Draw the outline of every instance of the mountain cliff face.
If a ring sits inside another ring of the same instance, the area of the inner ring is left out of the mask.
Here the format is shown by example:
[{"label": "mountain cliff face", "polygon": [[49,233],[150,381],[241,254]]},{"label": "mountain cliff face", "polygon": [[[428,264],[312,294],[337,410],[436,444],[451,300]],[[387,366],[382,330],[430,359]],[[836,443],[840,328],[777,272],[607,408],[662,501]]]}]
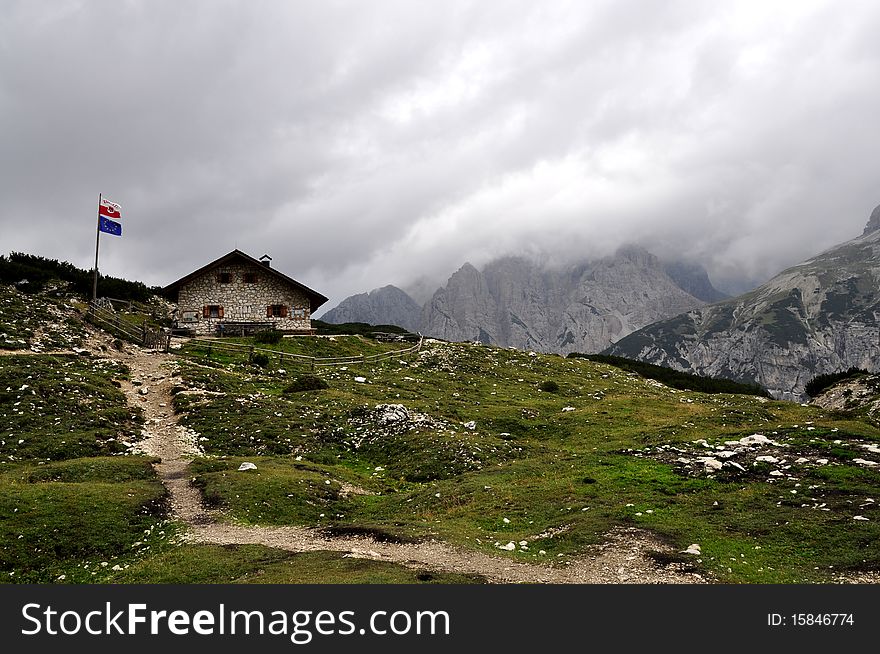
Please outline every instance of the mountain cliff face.
[{"label": "mountain cliff face", "polygon": [[[702,301],[681,288],[657,258],[641,248],[629,247],[620,249],[615,256],[559,270],[547,269],[522,258],[508,257],[490,263],[481,272],[468,263],[451,276],[446,286],[438,290],[424,308],[421,323],[422,333],[454,341],[474,340],[497,345],[564,354],[574,351],[598,352],[616,340],[647,324],[702,305]],[[699,286],[702,269],[683,269],[680,276]]]},{"label": "mountain cliff face", "polygon": [[389,285],[369,292],[351,296],[342,301],[338,306],[325,313],[320,319],[330,323],[363,322],[376,325],[383,324],[397,325],[411,331],[418,331],[422,308],[405,292],[395,286]]},{"label": "mountain cliff face", "polygon": [[374,324],[397,324],[410,330],[451,341],[475,341],[551,353],[598,352],[622,337],[646,325],[701,306],[706,302],[725,297],[712,286],[704,269],[690,264],[664,263],[642,248],[630,246],[621,249],[613,256],[560,269],[548,268],[521,257],[506,257],[490,262],[481,272],[469,263],[464,265],[420,308],[403,290],[392,286],[349,297],[321,318],[329,323],[366,322]]},{"label": "mountain cliff face", "polygon": [[754,291],[730,300],[698,309],[644,328],[620,340],[605,352],[700,374],[759,382],[779,399],[803,400],[805,384],[815,376],[847,369],[851,367],[874,369],[880,350],[878,338],[880,263],[880,210],[879,206],[873,213],[863,236],[838,246],[785,271]]}]

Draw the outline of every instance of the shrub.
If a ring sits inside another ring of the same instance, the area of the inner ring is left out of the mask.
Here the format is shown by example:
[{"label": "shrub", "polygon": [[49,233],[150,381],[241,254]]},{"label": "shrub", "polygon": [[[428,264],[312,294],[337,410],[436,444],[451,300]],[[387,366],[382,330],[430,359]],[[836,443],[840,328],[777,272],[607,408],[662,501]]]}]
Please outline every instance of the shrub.
[{"label": "shrub", "polygon": [[272,330],[265,331],[259,332],[254,336],[255,343],[266,344],[278,344],[281,340],[283,335],[280,331]]},{"label": "shrub", "polygon": [[542,391],[550,393],[556,393],[559,391],[559,387],[558,383],[552,380],[546,380],[541,382],[537,387]]},{"label": "shrub", "polygon": [[805,393],[811,397],[815,397],[838,382],[849,379],[869,374],[867,370],[854,367],[852,367],[845,371],[820,375],[814,378],[807,383],[805,387]]},{"label": "shrub", "polygon": [[306,374],[298,377],[291,382],[288,386],[283,389],[283,393],[292,393],[314,391],[325,389],[329,387],[326,381],[319,377],[310,374]]},{"label": "shrub", "polygon": [[260,367],[265,368],[269,363],[269,357],[265,354],[261,353],[257,353],[252,356],[251,362],[256,365]]},{"label": "shrub", "polygon": [[673,369],[644,362],[611,355],[574,353],[567,354],[567,358],[581,358],[614,366],[628,372],[632,372],[646,378],[653,379],[673,388],[706,393],[721,393],[746,394],[769,398],[771,397],[768,391],[754,382],[737,381],[721,378],[715,378],[678,371]]}]

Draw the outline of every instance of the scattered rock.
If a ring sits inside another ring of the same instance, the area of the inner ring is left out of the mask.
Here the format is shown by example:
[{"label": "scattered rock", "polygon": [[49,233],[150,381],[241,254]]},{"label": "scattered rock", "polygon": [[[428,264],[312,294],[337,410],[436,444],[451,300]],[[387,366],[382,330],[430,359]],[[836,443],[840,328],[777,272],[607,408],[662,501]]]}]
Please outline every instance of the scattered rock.
[{"label": "scattered rock", "polygon": [[239,466],[238,471],[242,471],[253,470],[257,469],[256,465],[250,462],[244,462]]},{"label": "scattered rock", "polygon": [[717,459],[712,457],[697,457],[697,461],[703,464],[707,470],[719,470],[723,467],[723,463]]},{"label": "scattered rock", "polygon": [[698,544],[691,544],[683,553],[695,555],[701,555],[701,546]]}]

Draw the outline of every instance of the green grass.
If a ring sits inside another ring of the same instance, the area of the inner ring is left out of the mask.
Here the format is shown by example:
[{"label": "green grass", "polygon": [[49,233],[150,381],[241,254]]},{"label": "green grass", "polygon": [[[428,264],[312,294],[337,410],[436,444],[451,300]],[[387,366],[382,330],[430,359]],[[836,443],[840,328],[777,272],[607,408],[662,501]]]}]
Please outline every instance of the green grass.
[{"label": "green grass", "polygon": [[342,553],[324,552],[293,553],[254,545],[232,546],[200,545],[184,545],[130,567],[113,580],[118,583],[188,583],[211,584],[241,583],[276,584],[413,584],[420,583],[445,584],[483,583],[483,579],[477,576],[413,570],[401,565],[364,559],[344,557]]},{"label": "green grass", "polygon": [[[677,549],[701,543],[700,569],[721,581],[769,583],[829,580],[836,573],[880,566],[880,513],[860,503],[879,494],[880,474],[852,463],[853,458],[870,458],[858,444],[880,441],[880,430],[858,418],[748,395],[712,394],[680,391],[613,367],[587,361],[465,344],[428,343],[419,355],[380,363],[316,371],[329,388],[304,394],[284,394],[289,375],[247,371],[239,364],[209,371],[188,363],[182,372],[188,383],[223,395],[181,395],[176,403],[184,422],[205,437],[206,452],[231,458],[196,462],[193,474],[212,503],[225,509],[235,518],[249,523],[295,524],[377,532],[405,540],[435,538],[521,560],[550,562],[583,552],[588,545],[602,542],[611,527],[633,525],[652,530]],[[755,433],[784,441],[790,452],[831,459],[831,466],[798,469],[799,481],[769,478],[770,467],[761,463],[740,477],[695,475],[651,452],[666,445],[700,453],[699,438],[718,443]],[[416,420],[383,424],[377,404],[401,403]],[[368,489],[372,494],[339,496],[340,480]],[[501,553],[498,544],[528,540],[528,549]],[[240,474],[234,469],[242,459],[256,462],[258,470]],[[540,390],[547,379],[558,385],[553,394]],[[870,520],[853,521],[856,510]],[[824,502],[829,511],[812,508]]]},{"label": "green grass", "polygon": [[[181,422],[198,433],[207,456],[192,463],[190,472],[208,503],[244,524],[303,525],[338,533],[368,533],[385,540],[407,542],[436,538],[467,548],[529,562],[560,563],[603,541],[615,526],[635,526],[652,531],[677,551],[699,542],[703,555],[687,559],[710,578],[733,583],[826,582],[843,573],[880,568],[880,472],[856,461],[879,458],[864,447],[880,442],[880,429],[865,415],[839,413],[747,395],[686,392],[602,363],[474,345],[427,342],[422,352],[341,367],[316,367],[308,392],[285,392],[306,370],[272,356],[266,369],[248,363],[247,358],[189,347],[180,360],[182,382],[173,399]],[[254,546],[220,547],[175,544],[179,526],[168,521],[167,495],[147,459],[129,454],[129,444],[140,438],[141,416],[127,409],[118,383],[129,371],[92,357],[16,355],[0,357],[0,578],[7,581],[222,583],[356,583],[479,582],[479,578],[431,574],[330,553],[293,554]],[[769,452],[786,463],[746,462],[741,472],[727,468],[715,474],[681,461],[719,452],[714,447],[758,432],[781,444]],[[365,356],[401,348],[360,337],[283,338],[276,347],[287,353],[314,356]],[[510,541],[529,543],[509,553],[498,548]],[[254,462],[257,470],[237,471],[242,461]]]},{"label": "green grass", "polygon": [[108,581],[115,572],[113,566],[122,568],[166,546],[177,528],[167,523],[167,494],[146,457],[127,455],[127,444],[140,439],[141,417],[127,408],[117,382],[129,371],[108,361],[78,356],[15,355],[0,357],[0,517],[0,581],[24,583]]},{"label": "green grass", "polygon": [[67,349],[80,345],[84,334],[82,327],[76,318],[78,314],[72,305],[70,297],[64,291],[58,291],[29,295],[20,292],[13,287],[0,285],[0,349],[11,350],[21,350],[34,348],[44,350]]},{"label": "green grass", "polygon": [[36,459],[50,461],[89,456],[102,456],[127,452],[126,444],[139,439],[140,417],[129,409],[115,379],[124,377],[129,371],[111,361],[74,356],[12,355],[0,358],[0,466],[6,463]]}]

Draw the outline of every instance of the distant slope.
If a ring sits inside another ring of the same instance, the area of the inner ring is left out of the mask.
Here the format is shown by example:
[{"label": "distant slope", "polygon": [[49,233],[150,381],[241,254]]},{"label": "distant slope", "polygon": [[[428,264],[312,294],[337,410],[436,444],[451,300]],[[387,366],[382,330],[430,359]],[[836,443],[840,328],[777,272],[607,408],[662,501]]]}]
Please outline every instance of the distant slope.
[{"label": "distant slope", "polygon": [[608,364],[627,371],[635,373],[645,378],[659,381],[667,386],[681,390],[688,390],[711,394],[725,393],[753,395],[770,398],[769,394],[766,390],[755,384],[745,384],[726,379],[714,378],[682,372],[670,368],[610,355],[588,355],[576,353],[570,353],[567,358],[585,358],[595,362]]},{"label": "distant slope", "polygon": [[342,301],[338,306],[326,312],[321,318],[324,322],[336,324],[349,323],[359,323],[397,325],[413,332],[418,331],[421,313],[421,307],[406,293],[392,284],[369,292],[351,296]]},{"label": "distant slope", "polygon": [[879,354],[878,334],[880,263],[880,213],[876,209],[863,236],[842,244],[785,271],[754,291],[730,300],[691,311],[646,327],[622,339],[606,350],[606,354],[627,357],[699,374],[755,382],[769,389],[774,396],[783,399],[803,400],[806,382],[818,375],[856,367],[872,370]]}]

